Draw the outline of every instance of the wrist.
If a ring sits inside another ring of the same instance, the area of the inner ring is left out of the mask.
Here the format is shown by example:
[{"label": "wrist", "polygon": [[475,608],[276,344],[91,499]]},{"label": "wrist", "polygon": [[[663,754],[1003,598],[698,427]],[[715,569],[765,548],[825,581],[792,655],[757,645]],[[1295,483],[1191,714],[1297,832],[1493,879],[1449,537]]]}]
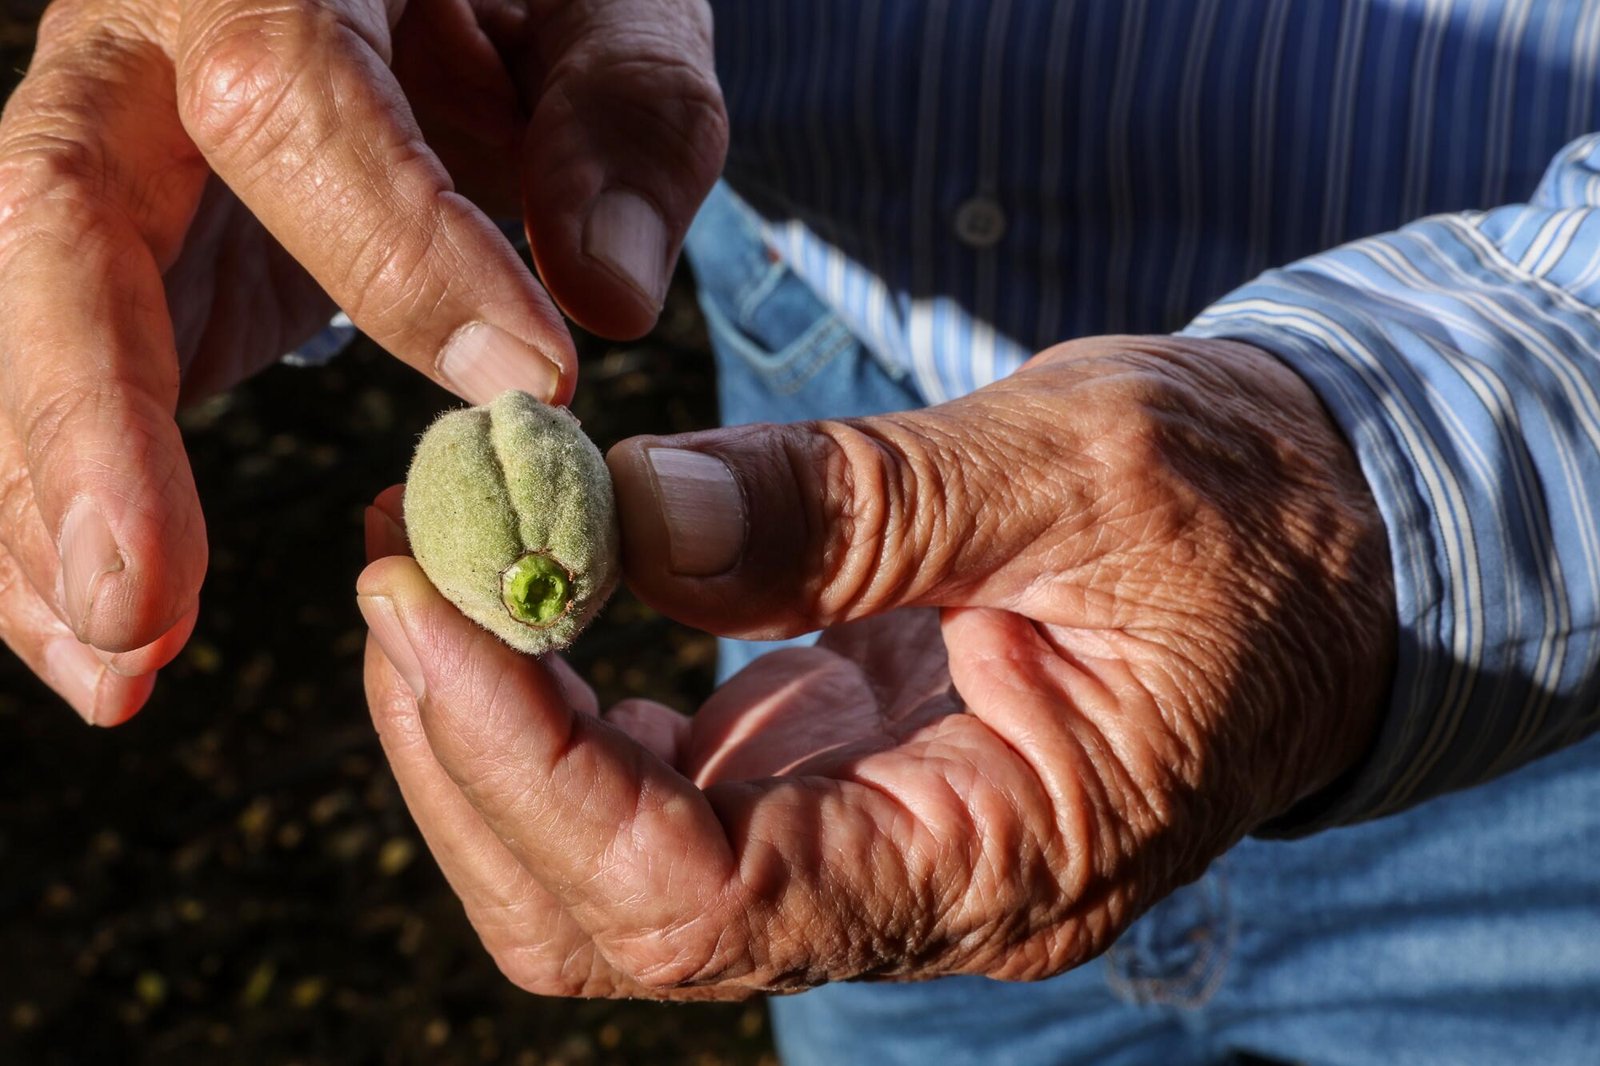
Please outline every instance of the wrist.
[{"label": "wrist", "polygon": [[1265,717],[1278,722],[1287,741],[1280,765],[1294,769],[1279,782],[1269,819],[1329,788],[1359,763],[1375,742],[1392,679],[1397,638],[1395,596],[1387,533],[1376,499],[1348,440],[1311,387],[1275,355],[1260,347],[1235,341],[1181,341],[1182,360],[1202,382],[1217,374],[1228,382],[1232,396],[1226,417],[1254,440],[1265,457],[1254,494],[1268,502],[1256,533],[1269,548],[1261,560],[1290,579],[1277,588],[1289,598],[1282,602],[1275,670],[1260,680],[1280,679],[1260,693]]},{"label": "wrist", "polygon": [[1174,686],[1174,699],[1186,704],[1199,730],[1218,729],[1234,764],[1229,770],[1247,827],[1273,817],[1349,772],[1374,742],[1392,673],[1395,650],[1395,600],[1386,531],[1378,506],[1348,442],[1312,390],[1281,361],[1263,348],[1231,341],[1158,337],[1106,339],[1089,345],[1139,369],[1151,384],[1141,385],[1134,421],[1142,425],[1132,450],[1150,470],[1131,469],[1114,477],[1168,482],[1182,500],[1197,558],[1169,570],[1173,591],[1169,643],[1194,665],[1187,686]]}]

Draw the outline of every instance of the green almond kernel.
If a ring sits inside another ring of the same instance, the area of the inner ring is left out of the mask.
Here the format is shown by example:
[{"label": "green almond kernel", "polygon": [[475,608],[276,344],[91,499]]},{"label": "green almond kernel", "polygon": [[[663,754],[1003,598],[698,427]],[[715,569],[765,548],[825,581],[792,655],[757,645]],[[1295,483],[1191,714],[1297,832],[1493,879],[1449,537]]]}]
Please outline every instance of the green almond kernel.
[{"label": "green almond kernel", "polygon": [[414,556],[434,586],[466,615],[520,651],[538,655],[568,646],[599,611],[616,586],[619,574],[619,537],[612,485],[603,457],[567,409],[544,405],[525,393],[511,391],[485,406],[448,412],[433,423],[420,440],[408,475],[404,500],[406,527]]}]

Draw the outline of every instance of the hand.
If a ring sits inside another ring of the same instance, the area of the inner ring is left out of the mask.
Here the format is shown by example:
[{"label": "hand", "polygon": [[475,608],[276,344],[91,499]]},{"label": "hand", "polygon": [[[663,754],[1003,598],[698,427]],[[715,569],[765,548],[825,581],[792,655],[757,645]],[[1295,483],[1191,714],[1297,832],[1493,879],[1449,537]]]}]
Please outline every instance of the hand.
[{"label": "hand", "polygon": [[207,555],[203,521],[173,412],[180,401],[226,388],[303,342],[339,305],[383,347],[469,400],[483,401],[512,386],[561,402],[571,395],[577,369],[571,339],[552,302],[484,212],[526,213],[532,248],[550,295],[585,326],[610,336],[636,336],[653,322],[685,229],[720,168],[726,135],[704,0],[290,0],[58,0],[45,15],[31,69],[0,118],[0,637],[93,723],[113,725],[135,712],[192,627]]},{"label": "hand", "polygon": [[[1102,952],[1143,909],[1191,878],[1242,835],[1351,767],[1372,737],[1394,642],[1386,546],[1376,507],[1346,447],[1306,386],[1264,352],[1230,343],[1112,337],[1064,345],[971,397],[924,411],[846,422],[751,427],[624,443],[612,451],[630,585],[660,610],[720,633],[769,638],[825,626],[819,646],[762,658],[719,690],[692,719],[638,700],[597,715],[593,696],[558,662],[523,659],[457,615],[407,558],[384,557],[361,576],[360,601],[373,630],[366,676],[375,722],[411,809],[489,949],[512,980],[537,993],[572,995],[732,996],[860,976],[914,978],[960,973],[1026,980],[1056,974]],[[373,512],[377,554],[404,547],[397,526]]]}]

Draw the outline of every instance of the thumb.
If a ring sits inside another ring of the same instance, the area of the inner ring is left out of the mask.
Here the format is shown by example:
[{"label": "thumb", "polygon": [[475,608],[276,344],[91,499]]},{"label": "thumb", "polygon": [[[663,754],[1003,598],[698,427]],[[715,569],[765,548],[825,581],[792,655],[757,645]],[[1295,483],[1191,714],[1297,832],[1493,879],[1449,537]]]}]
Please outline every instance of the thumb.
[{"label": "thumb", "polygon": [[621,340],[647,333],[657,319],[685,233],[721,170],[727,146],[727,119],[713,67],[709,10],[703,2],[642,2],[565,5],[538,37],[548,60],[533,67],[546,67],[523,147],[524,212],[532,253],[549,292],[567,314],[591,331]]},{"label": "thumb", "polygon": [[[619,443],[607,456],[618,498],[625,568],[635,593],[665,614],[713,632],[757,639],[779,638],[905,606],[1016,606],[1041,570],[1037,554],[1044,532],[1071,521],[1084,497],[1065,463],[1045,476],[1032,468],[1060,450],[1062,430],[1054,442],[1006,417],[978,395],[936,409],[858,420],[748,426],[668,438],[639,437]],[[1049,564],[1065,564],[1059,545]]]}]

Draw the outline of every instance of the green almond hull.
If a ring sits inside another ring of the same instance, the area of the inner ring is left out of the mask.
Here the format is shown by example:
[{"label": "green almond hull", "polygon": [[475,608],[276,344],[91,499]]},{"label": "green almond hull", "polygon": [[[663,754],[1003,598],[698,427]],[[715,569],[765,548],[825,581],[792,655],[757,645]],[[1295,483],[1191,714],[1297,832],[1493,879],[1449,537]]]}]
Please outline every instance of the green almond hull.
[{"label": "green almond hull", "polygon": [[[615,588],[619,575],[619,537],[612,485],[603,457],[567,410],[542,404],[526,393],[505,392],[490,405],[453,411],[441,416],[421,438],[408,475],[404,503],[407,532],[415,558],[437,589],[467,616],[521,651],[537,655],[567,647],[596,615]],[[511,583],[502,577],[530,552],[547,556],[571,577],[564,592],[571,602],[551,621],[542,625],[520,620],[504,596]]]}]

